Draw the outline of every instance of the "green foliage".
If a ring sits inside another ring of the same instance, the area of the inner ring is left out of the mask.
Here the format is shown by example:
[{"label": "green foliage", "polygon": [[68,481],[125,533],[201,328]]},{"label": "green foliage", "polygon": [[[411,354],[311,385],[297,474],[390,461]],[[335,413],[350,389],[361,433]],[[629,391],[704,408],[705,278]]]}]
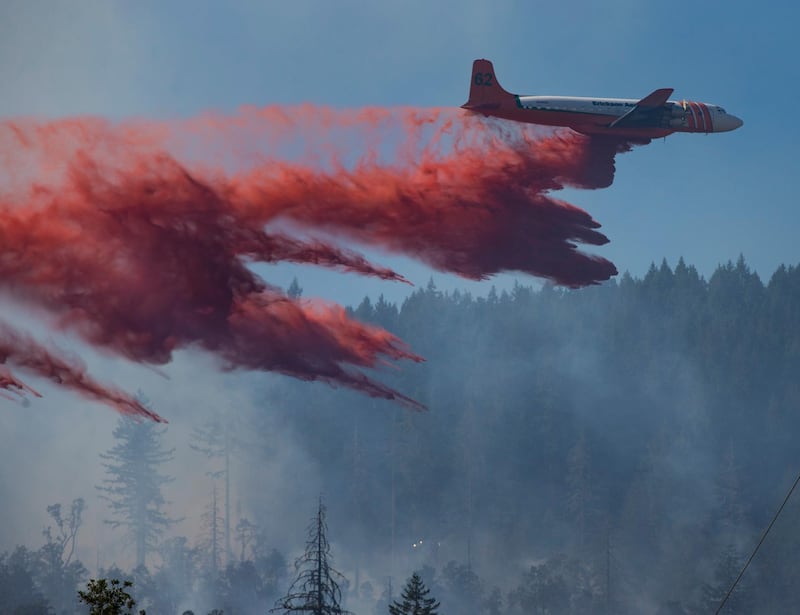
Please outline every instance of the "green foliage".
[{"label": "green foliage", "polygon": [[[108,580],[102,577],[101,579],[90,579],[87,585],[87,589],[78,592],[80,601],[88,605],[90,615],[133,615],[136,601],[128,591],[133,586],[133,582],[128,580],[121,582],[117,579]],[[137,615],[145,615],[145,610],[140,610]]]},{"label": "green foliage", "polygon": [[34,570],[36,554],[21,546],[15,549],[11,554],[6,553],[0,554],[0,613],[15,615],[48,615],[52,613],[51,606],[39,590],[34,580]]},{"label": "green foliage", "polygon": [[389,607],[389,611],[390,615],[437,615],[440,604],[433,597],[429,597],[430,591],[425,585],[418,573],[414,572],[408,581],[402,593],[400,602],[394,601]]}]

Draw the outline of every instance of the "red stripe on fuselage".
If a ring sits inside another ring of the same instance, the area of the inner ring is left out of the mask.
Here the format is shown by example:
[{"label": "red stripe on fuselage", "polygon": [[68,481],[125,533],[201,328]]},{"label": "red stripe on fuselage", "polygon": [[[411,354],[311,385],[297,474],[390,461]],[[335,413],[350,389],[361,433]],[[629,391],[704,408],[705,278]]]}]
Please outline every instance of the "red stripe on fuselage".
[{"label": "red stripe on fuselage", "polygon": [[695,102],[691,102],[690,104],[695,114],[696,118],[696,131],[702,131],[707,132],[706,128],[706,124],[700,104]]},{"label": "red stripe on fuselage", "polygon": [[713,123],[711,114],[706,104],[702,103],[698,103],[703,112],[705,123],[706,132],[713,132]]},{"label": "red stripe on fuselage", "polygon": [[698,129],[706,132],[707,130],[706,122],[703,113],[701,105],[698,103],[694,103],[699,120],[698,121]]}]

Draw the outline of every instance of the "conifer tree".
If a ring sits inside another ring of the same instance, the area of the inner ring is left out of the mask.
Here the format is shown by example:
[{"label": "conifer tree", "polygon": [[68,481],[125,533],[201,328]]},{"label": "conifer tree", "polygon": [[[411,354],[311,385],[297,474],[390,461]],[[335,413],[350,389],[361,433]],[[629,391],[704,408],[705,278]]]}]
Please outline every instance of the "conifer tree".
[{"label": "conifer tree", "polygon": [[389,607],[389,611],[391,615],[438,615],[438,610],[440,603],[433,598],[428,598],[430,591],[425,585],[418,573],[414,572],[401,593],[401,602],[395,601]]},{"label": "conifer tree", "polygon": [[279,599],[272,611],[280,611],[285,614],[297,612],[310,613],[314,615],[344,615],[350,613],[341,607],[342,595],[337,579],[343,580],[344,576],[330,566],[331,555],[327,535],[327,527],[325,519],[325,508],[320,497],[318,512],[308,528],[308,536],[305,553],[296,560],[295,567],[297,574],[286,596]]},{"label": "conifer tree", "polygon": [[162,449],[161,438],[164,432],[152,422],[140,422],[128,417],[121,417],[113,433],[117,444],[105,454],[101,454],[108,476],[97,489],[106,495],[100,496],[108,501],[113,517],[105,522],[114,528],[123,527],[135,547],[136,567],[144,566],[147,553],[156,548],[158,539],[166,528],[176,522],[162,510],[166,503],[161,488],[172,479],[158,472],[159,467],[172,459],[173,450]]},{"label": "conifer tree", "polygon": [[222,478],[224,482],[224,510],[223,521],[224,525],[225,563],[233,562],[232,535],[230,523],[231,515],[231,458],[235,451],[241,444],[234,434],[237,427],[235,420],[226,413],[217,416],[203,426],[197,426],[192,429],[190,448],[213,460],[221,461],[221,468],[206,473],[214,479]]},{"label": "conifer tree", "polygon": [[298,281],[297,277],[294,277],[290,285],[287,290],[287,295],[293,299],[298,299],[302,296],[303,290]]},{"label": "conifer tree", "polygon": [[215,580],[220,569],[220,565],[222,546],[222,534],[221,530],[222,520],[220,516],[217,498],[217,488],[215,484],[212,491],[212,500],[207,506],[205,511],[201,516],[206,534],[203,546],[204,546],[208,554],[208,560],[207,571],[210,575]]}]

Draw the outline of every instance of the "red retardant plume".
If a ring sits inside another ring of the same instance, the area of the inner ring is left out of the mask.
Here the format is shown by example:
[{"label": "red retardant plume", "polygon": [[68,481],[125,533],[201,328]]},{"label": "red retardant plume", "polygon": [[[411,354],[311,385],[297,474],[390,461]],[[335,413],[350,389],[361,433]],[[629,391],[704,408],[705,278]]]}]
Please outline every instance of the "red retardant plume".
[{"label": "red retardant plume", "polygon": [[0,322],[0,389],[9,390],[22,395],[27,392],[41,398],[39,393],[16,378],[5,364],[9,362],[20,368],[45,378],[74,391],[87,398],[92,399],[108,404],[123,414],[139,417],[144,417],[159,422],[166,422],[157,414],[148,409],[133,397],[116,389],[102,385],[86,374],[85,367],[78,359],[68,359],[42,346],[29,337],[17,331],[5,323]]},{"label": "red retardant plume", "polygon": [[[306,380],[321,380],[420,408],[419,404],[360,372],[401,359],[422,361],[398,339],[384,330],[351,320],[340,307],[292,299],[262,280],[247,264],[286,261],[314,264],[406,283],[404,277],[332,242],[339,237],[419,259],[440,270],[479,280],[503,271],[522,271],[572,288],[597,283],[617,274],[612,262],[577,250],[576,243],[600,245],[608,241],[589,214],[549,195],[565,185],[597,189],[613,182],[614,156],[630,146],[620,141],[598,141],[568,131],[539,133],[478,120],[453,110],[372,109],[344,112],[310,106],[243,110],[233,117],[206,116],[185,122],[112,124],[91,118],[39,123],[30,121],[0,122],[0,288],[55,315],[60,328],[71,330],[96,347],[145,364],[166,364],[175,350],[195,345],[218,356],[226,367],[276,371]],[[128,397],[99,385],[19,336],[0,328],[0,356],[105,402],[124,412],[159,418]],[[320,140],[317,149],[307,146],[295,162],[269,151],[308,138]],[[352,139],[354,134],[365,142],[362,155],[353,159],[349,147],[324,142]],[[25,387],[8,374],[2,389]],[[181,150],[188,150],[199,162],[181,161]]]},{"label": "red retardant plume", "polygon": [[[39,393],[15,377],[7,366],[0,364],[0,389],[13,392],[24,399],[26,393],[29,393],[37,397],[42,397]],[[3,393],[2,396],[13,401],[15,400],[15,398]]]}]

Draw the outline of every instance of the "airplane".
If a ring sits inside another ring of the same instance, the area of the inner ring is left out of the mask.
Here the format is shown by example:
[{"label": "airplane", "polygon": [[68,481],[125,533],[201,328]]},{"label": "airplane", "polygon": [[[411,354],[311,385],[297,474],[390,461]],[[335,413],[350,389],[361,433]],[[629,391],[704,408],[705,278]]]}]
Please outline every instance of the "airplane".
[{"label": "airplane", "polygon": [[657,89],[640,100],[628,99],[553,96],[528,96],[511,94],[500,86],[491,61],[477,58],[473,64],[469,99],[461,108],[480,114],[521,122],[552,126],[562,126],[590,136],[604,135],[629,139],[649,139],[666,136],[676,132],[704,133],[732,131],[742,126],[744,121],[716,105],[685,100],[679,101],[667,100],[674,90],[670,88]]}]

